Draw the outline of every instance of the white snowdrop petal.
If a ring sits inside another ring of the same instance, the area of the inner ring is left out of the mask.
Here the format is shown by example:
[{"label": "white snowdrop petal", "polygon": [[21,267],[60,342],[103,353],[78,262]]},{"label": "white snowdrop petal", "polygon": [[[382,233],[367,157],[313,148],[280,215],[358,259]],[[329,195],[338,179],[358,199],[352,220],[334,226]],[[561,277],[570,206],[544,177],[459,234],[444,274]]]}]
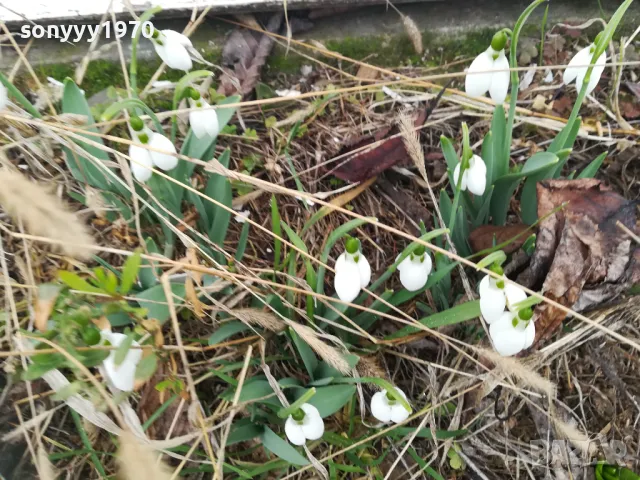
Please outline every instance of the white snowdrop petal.
[{"label": "white snowdrop petal", "polygon": [[[491,55],[492,50],[491,48],[476,57],[468,69],[465,81],[465,90],[467,94],[473,97],[478,97],[484,95],[489,89],[491,85],[492,75],[490,71],[493,67],[493,59]],[[485,73],[475,73],[477,72],[487,72]]]},{"label": "white snowdrop petal", "polygon": [[285,422],[285,426],[284,427],[286,436],[291,443],[297,446],[303,446],[306,442],[306,438],[302,429],[302,426],[291,416],[289,416]]},{"label": "white snowdrop petal", "polygon": [[480,310],[487,323],[492,324],[500,319],[505,309],[506,303],[504,292],[496,287],[490,287],[480,294]]},{"label": "white snowdrop petal", "polygon": [[[116,351],[112,350],[109,355],[103,362],[102,366],[106,377],[113,386],[123,391],[132,391],[135,383],[135,373],[137,365],[141,359],[142,355],[142,350],[135,348],[130,348],[120,366],[115,364]],[[103,330],[101,334],[103,341],[108,341],[112,346],[117,347],[127,338],[126,335]],[[134,341],[131,347],[139,347],[138,343]]]},{"label": "white snowdrop petal", "polygon": [[505,286],[504,291],[506,298],[508,308],[515,314],[514,306],[518,303],[526,300],[527,296],[526,292],[518,286],[510,283],[506,283]]},{"label": "white snowdrop petal", "polygon": [[303,404],[300,408],[306,413],[301,426],[304,435],[307,440],[316,440],[322,437],[324,430],[324,423],[316,407],[310,404]]},{"label": "white snowdrop petal", "polygon": [[606,60],[606,55],[604,52],[598,59],[593,69],[591,74],[589,83],[587,87],[586,93],[589,94],[594,90],[598,83],[605,68]]},{"label": "white snowdrop petal", "polygon": [[220,131],[218,117],[215,109],[211,109],[203,111],[206,116],[206,125],[205,123],[207,134],[211,137],[217,137]]},{"label": "white snowdrop petal", "polygon": [[153,173],[151,169],[154,165],[148,150],[142,147],[135,145],[130,145],[129,150],[129,156],[132,160],[130,164],[131,171],[135,179],[140,182],[144,183],[150,179]]},{"label": "white snowdrop petal", "polygon": [[486,187],[486,176],[487,172],[485,164],[481,157],[474,155],[470,162],[470,166],[468,170],[467,185],[468,190],[475,195],[483,195]]},{"label": "white snowdrop petal", "polygon": [[378,420],[386,423],[391,421],[392,412],[386,396],[387,390],[383,390],[375,393],[372,397],[370,405],[372,415]]},{"label": "white snowdrop petal", "polygon": [[185,47],[185,48],[193,46],[191,40],[185,35],[176,31],[168,29],[166,29],[161,31],[161,32],[169,42],[174,42]]},{"label": "white snowdrop petal", "polygon": [[4,85],[0,84],[0,110],[2,110],[7,106],[8,102],[8,93],[6,88]]},{"label": "white snowdrop petal", "polygon": [[[454,169],[453,177],[454,183],[454,184],[453,188],[456,189],[459,181],[460,171],[461,167],[461,163],[458,163]],[[461,191],[465,191],[467,188],[468,169],[463,173],[461,183]]]},{"label": "white snowdrop petal", "polygon": [[410,416],[410,412],[405,409],[401,404],[397,403],[390,407],[391,409],[391,421],[396,424],[404,421]]},{"label": "white snowdrop petal", "polygon": [[[400,280],[404,288],[410,291],[417,291],[424,287],[427,282],[430,270],[429,265],[426,265],[415,260],[411,260],[408,256],[403,263],[408,261],[405,267],[400,271]],[[427,261],[425,257],[425,262]]]},{"label": "white snowdrop petal", "polygon": [[[151,157],[155,165],[159,168],[166,171],[171,170],[177,166],[178,162],[178,158],[174,155],[150,151]],[[153,133],[148,145],[160,151],[169,152],[176,154],[176,149],[170,139],[159,133]]]},{"label": "white snowdrop petal", "polygon": [[489,91],[491,98],[498,104],[502,104],[505,100],[508,93],[510,79],[509,62],[502,50],[499,57],[495,60],[494,65],[495,72],[492,76]]},{"label": "white snowdrop petal", "polygon": [[[563,77],[563,81],[566,85],[577,79],[578,75],[582,72],[582,78],[584,78],[584,72],[586,72],[586,67],[581,66],[579,67],[576,65],[589,65],[591,57],[590,51],[591,45],[580,50],[570,61],[567,67],[564,72]],[[582,79],[579,83],[582,84]]]},{"label": "white snowdrop petal", "polygon": [[164,50],[165,56],[163,60],[169,67],[173,69],[187,71],[191,70],[193,63],[188,51],[184,46],[178,43],[169,41]]},{"label": "white snowdrop petal", "polygon": [[357,298],[361,290],[360,272],[356,264],[345,263],[340,269],[336,268],[336,273],[334,279],[334,286],[336,293],[341,300],[345,302],[351,302]]},{"label": "white snowdrop petal", "polygon": [[199,139],[203,138],[208,135],[207,123],[206,119],[205,112],[200,110],[192,110],[189,114],[189,122],[194,135]]},{"label": "white snowdrop petal", "polygon": [[530,348],[533,344],[535,339],[535,327],[534,322],[530,320],[529,323],[525,329],[525,340],[524,349]]},{"label": "white snowdrop petal", "polygon": [[527,336],[524,329],[517,328],[513,326],[512,321],[515,315],[509,312],[505,312],[498,320],[490,325],[489,331],[494,347],[499,354],[503,356],[511,356],[515,355],[524,349]]},{"label": "white snowdrop petal", "polygon": [[371,277],[371,269],[370,265],[368,261],[360,251],[359,258],[356,264],[357,264],[359,270],[360,280],[360,287],[363,288],[367,287],[370,281]]}]

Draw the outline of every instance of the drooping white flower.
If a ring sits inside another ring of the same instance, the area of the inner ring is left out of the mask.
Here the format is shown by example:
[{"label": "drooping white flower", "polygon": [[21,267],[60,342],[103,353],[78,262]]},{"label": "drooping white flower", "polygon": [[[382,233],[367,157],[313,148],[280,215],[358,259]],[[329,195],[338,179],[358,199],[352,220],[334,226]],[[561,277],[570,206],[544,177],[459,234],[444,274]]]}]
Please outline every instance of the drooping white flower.
[{"label": "drooping white flower", "polygon": [[[357,297],[361,290],[369,284],[371,277],[371,268],[369,263],[360,250],[359,250],[359,243],[356,239],[350,239],[347,246],[347,250],[340,255],[336,261],[335,270],[334,285],[337,295],[342,301],[351,302]],[[356,248],[349,245],[352,240],[357,241],[352,245],[358,245]],[[354,252],[350,254],[349,250]]]},{"label": "drooping white flower", "polygon": [[533,344],[535,337],[535,326],[533,321],[529,320],[520,320],[515,313],[509,311],[502,314],[499,319],[491,324],[489,328],[489,332],[494,346],[497,352],[503,356],[512,356],[517,354],[523,350],[528,348]]},{"label": "drooping white flower", "polygon": [[422,289],[425,285],[427,283],[428,277],[432,269],[432,261],[429,254],[423,251],[422,255],[417,255],[413,253],[408,256],[398,265],[397,269],[399,272],[400,280],[404,288],[410,291],[416,291]]},{"label": "drooping white flower", "polygon": [[[116,388],[125,392],[129,392],[134,389],[136,368],[142,357],[142,350],[138,348],[130,348],[122,362],[118,365],[115,364],[116,350],[111,350],[110,355],[102,362],[102,370],[107,381]],[[109,342],[112,346],[117,348],[128,337],[120,333],[115,333],[108,330],[101,330],[102,344]],[[141,346],[133,340],[132,347],[137,347]]]},{"label": "drooping white flower", "polygon": [[248,218],[250,214],[250,210],[246,210],[242,211],[238,211],[238,215],[235,215],[234,220],[238,223],[245,223]]},{"label": "drooping white flower", "polygon": [[[387,390],[383,390],[374,394],[370,404],[372,415],[378,420],[385,423],[392,422],[397,424],[402,422],[408,418],[411,412],[406,409],[403,405],[394,399],[388,397]],[[405,393],[399,388],[395,387],[396,391],[406,400],[407,398]]]},{"label": "drooping white flower", "polygon": [[189,97],[189,104],[192,109],[189,113],[189,122],[193,132],[197,138],[212,137],[216,138],[220,131],[218,117],[215,109],[210,108],[209,104],[201,98],[195,100]]},{"label": "drooping white flower", "polygon": [[193,64],[189,50],[194,48],[188,37],[178,32],[168,29],[160,31],[155,30],[151,39],[157,54],[167,66],[174,69],[187,71],[191,70]]},{"label": "drooping white flower", "polygon": [[526,292],[516,285],[502,281],[500,282],[486,274],[481,281],[479,286],[480,304],[480,310],[487,323],[491,324],[500,319],[506,307],[513,313],[517,313],[515,305],[523,301],[527,298]]},{"label": "drooping white flower", "polygon": [[285,433],[289,441],[293,444],[299,446],[304,445],[307,440],[316,440],[322,437],[324,430],[324,423],[316,407],[305,402],[300,408],[304,414],[304,418],[298,419],[293,418],[296,415],[290,415],[285,422]]},{"label": "drooping white flower", "polygon": [[[475,195],[483,195],[486,187],[487,173],[486,165],[480,156],[474,154],[469,161],[469,167],[463,172],[461,184],[461,190],[463,191],[468,190]],[[460,163],[454,168],[453,179],[457,188],[457,186],[460,175],[461,164]]]},{"label": "drooping white flower", "polygon": [[[175,146],[168,138],[161,134],[152,131],[141,123],[140,119],[136,117],[131,120],[131,124],[135,126],[130,128],[132,139],[138,143],[129,146],[129,155],[132,159],[131,166],[132,173],[137,180],[144,183],[150,179],[152,175],[151,167],[157,167],[163,170],[167,171],[176,167],[178,163],[177,152]],[[151,148],[145,148],[145,145]]]},{"label": "drooping white flower", "polygon": [[[580,50],[571,60],[563,75],[563,80],[566,85],[576,80],[576,90],[581,91],[586,73],[595,53],[595,44],[592,44]],[[596,61],[591,74],[586,93],[589,94],[593,91],[598,83],[605,68],[607,57],[604,51]]]},{"label": "drooping white flower", "polygon": [[496,103],[500,104],[505,101],[508,91],[510,79],[509,62],[505,55],[504,46],[506,43],[506,36],[502,32],[498,32],[487,50],[478,55],[474,60],[467,71],[465,82],[465,90],[467,94],[473,97],[479,97],[485,95],[488,91],[490,96]]},{"label": "drooping white flower", "polygon": [[8,93],[6,88],[4,85],[0,84],[0,110],[2,110],[7,106],[8,102]]}]

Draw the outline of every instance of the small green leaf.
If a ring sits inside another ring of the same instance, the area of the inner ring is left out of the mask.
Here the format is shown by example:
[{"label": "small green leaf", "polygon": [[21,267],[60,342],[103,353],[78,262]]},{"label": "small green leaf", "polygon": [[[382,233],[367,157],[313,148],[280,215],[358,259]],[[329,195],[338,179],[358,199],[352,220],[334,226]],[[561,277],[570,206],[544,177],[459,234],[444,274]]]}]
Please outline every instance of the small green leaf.
[{"label": "small green leaf", "polygon": [[272,195],[271,200],[271,211],[272,231],[274,235],[274,269],[276,272],[279,268],[282,243],[280,239],[282,237],[281,222],[281,216],[280,216],[275,195]]},{"label": "small green leaf", "polygon": [[114,364],[117,366],[121,365],[125,359],[132,345],[133,341],[133,337],[134,333],[130,332],[126,337],[120,344],[117,348],[115,352],[114,359]]},{"label": "small green leaf", "polygon": [[152,377],[156,371],[158,362],[156,355],[153,353],[142,358],[136,367],[135,376],[135,380],[145,381]]},{"label": "small green leaf", "polygon": [[265,426],[264,428],[264,432],[261,437],[262,445],[268,450],[280,458],[287,461],[293,465],[304,466],[309,464],[309,461],[304,457],[291,445],[276,434],[270,428]]},{"label": "small green leaf", "polygon": [[264,427],[253,423],[241,424],[237,424],[246,419],[242,419],[240,422],[236,422],[232,427],[227,441],[227,445],[231,445],[242,442],[250,440],[259,436],[264,433]]},{"label": "small green leaf", "polygon": [[594,178],[607,156],[609,152],[604,152],[595,159],[579,174],[577,178]]},{"label": "small green leaf", "polygon": [[356,387],[353,385],[330,385],[332,386],[318,387],[317,386],[315,395],[307,402],[317,408],[322,418],[328,417],[334,414],[344,407],[351,399],[356,391]]},{"label": "small green leaf", "polygon": [[[430,328],[435,328],[447,325],[451,325],[463,322],[478,317],[480,314],[479,300],[474,300],[457,305],[447,310],[420,319],[418,322]],[[422,331],[414,326],[407,326],[386,337],[386,339],[393,339],[402,337]]]},{"label": "small green leaf", "polygon": [[[148,309],[148,317],[157,320],[162,324],[168,320],[170,316],[170,312],[168,307],[163,285],[159,284],[135,295],[140,307]],[[179,300],[185,299],[185,288],[184,284],[170,283],[171,290],[174,296],[174,304],[177,310],[185,303]]]},{"label": "small green leaf", "polygon": [[225,323],[218,327],[214,333],[209,337],[208,344],[211,345],[217,344],[222,342],[228,338],[238,333],[249,330],[250,328],[249,326],[240,321],[231,321]]},{"label": "small green leaf", "polygon": [[123,267],[120,289],[121,295],[126,295],[130,291],[136,280],[141,264],[141,250],[137,248],[133,255],[128,257]]},{"label": "small green leaf", "polygon": [[85,280],[75,273],[68,271],[59,271],[58,274],[59,279],[65,284],[72,289],[82,292],[91,293],[98,293],[102,294],[106,293],[105,290],[96,287],[90,284]]},{"label": "small green leaf", "polygon": [[289,328],[289,332],[296,347],[302,359],[306,369],[312,381],[314,378],[313,374],[316,369],[318,365],[318,361],[316,355],[306,342],[299,337],[293,328]]}]

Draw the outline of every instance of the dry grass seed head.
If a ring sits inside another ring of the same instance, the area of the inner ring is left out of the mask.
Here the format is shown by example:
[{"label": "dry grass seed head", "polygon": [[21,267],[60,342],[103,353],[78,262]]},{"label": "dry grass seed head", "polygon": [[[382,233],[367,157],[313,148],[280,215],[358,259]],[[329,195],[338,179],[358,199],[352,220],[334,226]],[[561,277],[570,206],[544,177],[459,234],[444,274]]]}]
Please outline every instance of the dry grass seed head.
[{"label": "dry grass seed head", "polygon": [[22,221],[29,234],[48,238],[57,241],[53,248],[67,255],[84,260],[90,256],[91,250],[87,246],[94,246],[94,241],[85,224],[56,196],[48,191],[47,187],[31,181],[21,174],[5,168],[0,170],[0,207],[16,220]]},{"label": "dry grass seed head", "polygon": [[401,15],[404,28],[412,43],[417,54],[423,54],[423,46],[422,35],[417,25],[412,18],[406,15]]},{"label": "dry grass seed head", "polygon": [[428,181],[425,165],[424,151],[420,142],[419,135],[415,129],[413,117],[408,109],[403,109],[400,113],[398,119],[399,130],[402,136],[405,147],[411,159],[425,181]]},{"label": "dry grass seed head", "polygon": [[243,322],[253,326],[257,326],[270,331],[277,332],[283,330],[285,326],[283,322],[271,313],[256,309],[246,308],[248,309],[237,309],[230,312],[233,316]]},{"label": "dry grass seed head", "polygon": [[323,342],[311,328],[291,322],[291,326],[294,330],[318,355],[322,359],[342,373],[347,374],[351,371],[351,367],[343,355],[338,349]]},{"label": "dry grass seed head", "polygon": [[587,435],[575,426],[563,421],[556,417],[553,417],[553,421],[557,434],[569,441],[577,448],[581,451],[586,458],[589,458],[596,453],[597,447],[595,443],[591,441]]},{"label": "dry grass seed head", "polygon": [[358,374],[362,377],[368,377],[384,379],[388,380],[388,376],[384,370],[380,365],[377,356],[365,356],[361,357],[356,367]]},{"label": "dry grass seed head", "polygon": [[148,446],[143,444],[130,432],[125,430],[119,437],[120,445],[116,458],[120,477],[124,480],[170,480],[172,477],[172,473],[167,465],[158,460],[157,454]]},{"label": "dry grass seed head", "polygon": [[477,352],[492,362],[499,371],[506,375],[516,379],[522,384],[546,395],[550,398],[555,398],[556,388],[553,383],[546,379],[516,358],[510,357],[503,357],[495,351],[487,349],[476,348]]},{"label": "dry grass seed head", "polygon": [[47,453],[42,447],[37,450],[37,469],[40,474],[40,480],[54,480],[58,477],[55,469],[49,459]]}]

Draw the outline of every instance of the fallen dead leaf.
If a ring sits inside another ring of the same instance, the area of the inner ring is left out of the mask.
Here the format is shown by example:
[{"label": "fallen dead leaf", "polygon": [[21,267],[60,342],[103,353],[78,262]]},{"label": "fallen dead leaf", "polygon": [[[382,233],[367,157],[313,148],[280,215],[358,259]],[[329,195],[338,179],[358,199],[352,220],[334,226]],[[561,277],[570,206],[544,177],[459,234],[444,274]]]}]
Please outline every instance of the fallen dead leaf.
[{"label": "fallen dead leaf", "polygon": [[484,225],[473,230],[469,237],[469,242],[474,252],[479,252],[491,248],[495,245],[501,244],[510,240],[515,239],[502,249],[506,254],[511,253],[519,249],[527,238],[526,232],[530,226],[523,224],[502,226]]},{"label": "fallen dead leaf", "polygon": [[[537,186],[539,218],[547,217],[540,223],[535,252],[528,268],[518,276],[517,282],[530,288],[536,289],[540,288],[543,295],[565,306],[580,311],[608,300],[625,290],[639,274],[640,264],[637,260],[639,247],[615,225],[618,221],[635,232],[637,219],[637,203],[627,200],[596,179],[578,179],[574,180],[551,180],[539,182]],[[564,311],[544,303],[536,306],[534,313],[536,325],[536,344],[551,335],[560,325],[566,316]],[[562,205],[566,206],[550,216],[550,213]]]},{"label": "fallen dead leaf", "polygon": [[60,285],[50,284],[42,284],[38,286],[38,294],[34,309],[35,316],[34,325],[39,331],[44,332],[47,330],[47,323],[59,294],[61,290]]},{"label": "fallen dead leaf", "polygon": [[369,66],[363,63],[359,68],[356,77],[363,80],[373,80],[377,79],[380,74],[380,71]]}]

